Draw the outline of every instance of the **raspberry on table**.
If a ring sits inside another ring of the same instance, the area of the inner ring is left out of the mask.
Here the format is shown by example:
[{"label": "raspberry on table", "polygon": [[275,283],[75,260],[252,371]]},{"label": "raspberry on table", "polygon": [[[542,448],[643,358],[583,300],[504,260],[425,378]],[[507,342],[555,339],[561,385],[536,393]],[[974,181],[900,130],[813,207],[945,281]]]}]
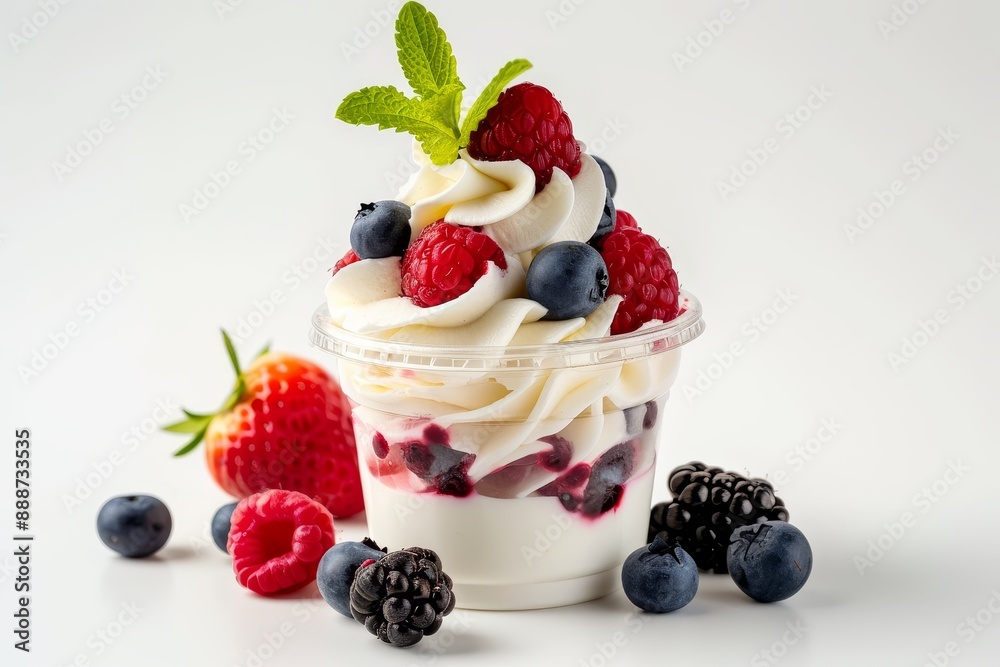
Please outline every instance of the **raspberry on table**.
[{"label": "raspberry on table", "polygon": [[439,220],[423,230],[406,251],[402,261],[401,287],[403,295],[408,297],[419,307],[432,307],[450,301],[466,293],[487,272],[490,261],[502,270],[507,270],[507,263],[503,251],[492,238],[471,228],[452,224]]},{"label": "raspberry on table", "polygon": [[501,93],[496,104],[471,134],[467,149],[470,156],[478,160],[493,161],[519,160],[531,167],[536,177],[536,192],[540,192],[551,179],[554,167],[560,168],[572,179],[581,169],[581,150],[573,134],[572,123],[560,103],[547,88],[531,83],[522,83],[509,88]]},{"label": "raspberry on table", "polygon": [[275,489],[254,494],[242,500],[233,512],[226,550],[233,558],[233,568],[239,583],[255,593],[266,596],[295,591],[315,580],[320,559],[335,543],[332,514],[323,505],[298,492]]},{"label": "raspberry on table", "polygon": [[611,326],[611,334],[627,333],[637,329],[644,323],[655,320],[668,321],[676,317],[679,310],[679,283],[670,256],[655,238],[635,228],[621,226],[630,221],[627,216],[615,230],[601,239],[601,255],[605,261],[610,278],[608,295],[617,294],[624,298],[617,311]]}]

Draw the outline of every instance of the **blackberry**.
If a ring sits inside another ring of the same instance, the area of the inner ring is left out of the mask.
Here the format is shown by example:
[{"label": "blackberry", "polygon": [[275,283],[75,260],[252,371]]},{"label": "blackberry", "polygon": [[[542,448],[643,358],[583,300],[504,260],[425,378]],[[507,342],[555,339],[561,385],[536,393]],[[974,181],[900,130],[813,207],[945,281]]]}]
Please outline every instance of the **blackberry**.
[{"label": "blackberry", "polygon": [[676,467],[668,476],[668,486],[673,496],[673,501],[656,504],[651,511],[648,538],[650,542],[662,530],[678,540],[681,547],[690,554],[700,569],[723,573],[728,572],[726,554],[733,531],[745,525],[757,524],[772,520],[788,521],[789,514],[781,499],[776,496],[771,482],[758,478],[750,478],[696,461]]},{"label": "blackberry", "polygon": [[411,547],[403,550],[391,552],[377,560],[365,561],[357,571],[350,589],[350,609],[353,617],[365,625],[366,629],[382,641],[400,647],[410,646],[417,643],[426,635],[433,635],[441,626],[443,617],[454,609],[455,603],[451,579],[441,568],[441,560],[433,550]]}]

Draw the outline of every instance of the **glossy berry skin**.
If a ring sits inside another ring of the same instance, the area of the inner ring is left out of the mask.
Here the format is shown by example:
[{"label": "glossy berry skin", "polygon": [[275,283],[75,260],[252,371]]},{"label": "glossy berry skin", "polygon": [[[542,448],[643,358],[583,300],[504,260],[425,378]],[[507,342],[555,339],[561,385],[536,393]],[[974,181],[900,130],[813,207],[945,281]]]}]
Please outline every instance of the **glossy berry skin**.
[{"label": "glossy berry skin", "polygon": [[214,515],[211,524],[211,532],[214,543],[224,552],[226,552],[228,536],[231,526],[231,516],[238,503],[234,502],[219,508]]},{"label": "glossy berry skin", "polygon": [[97,519],[98,534],[103,543],[111,549],[126,557],[133,558],[142,558],[152,555],[165,545],[169,537],[172,526],[171,516],[165,504],[157,498],[149,495],[113,496],[100,509]]},{"label": "glossy berry skin", "polygon": [[527,271],[526,284],[528,297],[549,309],[543,319],[550,320],[561,320],[588,316],[604,301],[608,285],[608,270],[600,254],[588,244],[575,241],[559,241],[543,248],[532,261]]},{"label": "glossy berry skin", "polygon": [[470,156],[478,160],[491,161],[521,160],[532,169],[536,178],[536,192],[540,192],[551,179],[554,168],[560,168],[572,179],[581,169],[580,147],[573,135],[572,123],[560,103],[547,88],[530,83],[523,83],[511,87],[501,93],[496,104],[471,134],[467,148]]},{"label": "glossy berry skin", "polygon": [[378,549],[374,542],[367,540],[360,542],[340,542],[327,551],[320,561],[317,573],[317,584],[320,592],[325,601],[338,612],[348,617],[352,617],[350,606],[350,590],[356,571],[368,559],[377,560],[385,555],[386,551]]},{"label": "glossy berry skin", "polygon": [[274,489],[252,495],[240,501],[233,513],[226,551],[233,556],[233,569],[239,584],[260,595],[267,596],[298,590],[315,579],[320,559],[335,543],[333,517],[323,505],[298,492]]},{"label": "glossy berry skin", "polygon": [[610,165],[603,159],[595,155],[591,155],[598,164],[604,174],[606,186],[611,197],[615,196],[617,188],[617,179]]},{"label": "glossy berry skin", "polygon": [[616,209],[610,189],[606,189],[606,199],[600,222],[597,229],[589,241],[591,243],[611,232],[616,228]]},{"label": "glossy berry skin", "polygon": [[733,532],[727,552],[727,562],[730,575],[739,588],[750,597],[760,602],[774,602],[786,599],[797,593],[804,586],[810,575],[813,561],[811,547],[801,531],[787,522],[769,521],[760,524],[744,526]]},{"label": "glossy berry skin", "polygon": [[441,627],[443,620],[455,607],[455,597],[452,591],[452,580],[442,569],[440,558],[431,550],[411,546],[403,550],[389,553],[376,561],[366,562],[357,570],[350,592],[351,615],[382,641],[399,647],[412,646],[425,636],[435,634]]},{"label": "glossy berry skin", "polygon": [[209,471],[222,489],[239,499],[266,489],[285,489],[299,491],[322,502],[337,517],[348,517],[364,508],[350,408],[336,381],[317,365],[305,359],[281,353],[268,353],[256,359],[244,373],[246,390],[232,409],[218,415],[211,421],[204,439]]},{"label": "glossy berry skin", "polygon": [[[628,228],[635,229],[641,231],[634,216],[624,210],[615,208],[614,217],[615,221],[612,231],[617,231],[621,229]],[[609,235],[608,233],[600,234],[596,233],[588,242],[590,245],[603,254],[604,250],[604,243]]]},{"label": "glossy berry skin", "polygon": [[455,299],[466,293],[489,269],[489,263],[495,264],[501,270],[507,270],[507,263],[503,252],[492,238],[469,227],[454,225],[440,220],[424,229],[405,252],[401,267],[401,288],[403,295],[408,297],[419,307],[433,307]]},{"label": "glossy berry skin", "polygon": [[410,240],[411,228],[409,223],[411,212],[410,207],[400,201],[384,200],[372,203],[362,204],[357,214],[350,233],[351,246],[359,258],[364,259],[402,256]]},{"label": "glossy berry skin", "polygon": [[622,296],[624,300],[619,307],[611,326],[611,334],[627,333],[637,329],[643,324],[655,320],[666,322],[675,318],[679,310],[679,282],[668,253],[655,238],[636,229],[620,227],[601,240],[601,254],[606,264],[610,279],[608,293]]},{"label": "glossy berry skin", "polygon": [[698,569],[693,559],[674,541],[661,534],[649,544],[635,551],[626,559],[622,571],[622,581],[625,594],[633,604],[647,612],[666,613],[682,608],[692,600],[697,592],[699,581]]},{"label": "glossy berry skin", "polygon": [[628,212],[617,208],[616,213],[616,219],[615,228],[616,230],[624,228],[628,228],[639,229],[636,219]]},{"label": "glossy berry skin", "polygon": [[762,523],[773,520],[787,522],[789,514],[781,498],[777,497],[771,484],[763,479],[745,477],[698,461],[694,461],[675,468],[668,476],[668,486],[673,496],[672,502],[658,504],[651,509],[649,533],[650,540],[661,531],[665,531],[678,542],[694,559],[701,569],[723,573],[727,572],[727,551],[733,531],[743,526]]}]

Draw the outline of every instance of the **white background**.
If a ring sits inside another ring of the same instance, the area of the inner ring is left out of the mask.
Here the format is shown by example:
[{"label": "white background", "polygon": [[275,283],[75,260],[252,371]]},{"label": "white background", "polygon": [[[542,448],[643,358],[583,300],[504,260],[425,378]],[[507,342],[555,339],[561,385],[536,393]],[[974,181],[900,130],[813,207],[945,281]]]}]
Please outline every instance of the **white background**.
[{"label": "white background", "polygon": [[[703,300],[709,329],[689,348],[665,418],[659,476],[692,457],[775,480],[795,522],[812,540],[817,564],[802,594],[768,607],[750,602],[724,577],[703,577],[699,596],[683,611],[660,617],[637,617],[622,594],[573,608],[517,613],[455,612],[437,640],[403,653],[384,646],[316,599],[262,600],[235,585],[225,556],[206,543],[207,519],[227,498],[210,483],[200,456],[171,460],[178,439],[141,430],[177,416],[177,404],[208,410],[225,396],[231,379],[217,331],[256,324],[239,347],[246,357],[265,344],[319,358],[306,342],[310,313],[321,301],[326,271],[344,250],[357,203],[392,196],[409,138],[337,122],[332,113],[345,93],[376,82],[402,85],[384,1],[283,3],[246,0],[228,12],[210,0],[143,3],[78,0],[65,5],[34,34],[24,23],[40,11],[38,1],[7,0],[0,14],[2,32],[33,37],[2,42],[0,301],[2,336],[3,542],[12,534],[13,431],[30,427],[33,441],[32,654],[12,650],[13,562],[8,546],[0,548],[0,601],[4,665],[247,665],[262,664],[501,665],[662,664],[915,665],[994,665],[1000,650],[999,606],[996,468],[1000,281],[986,262],[1000,250],[997,219],[1000,5],[986,0],[696,1],[433,2],[458,56],[459,71],[473,92],[509,58],[528,57],[536,66],[524,78],[550,87],[564,103],[579,139],[599,148],[619,174],[618,204],[668,245],[684,286]],[[168,501],[175,520],[171,544],[154,560],[127,563],[101,546],[92,524],[103,499],[124,492],[153,492]],[[186,221],[180,210],[232,159],[241,169],[202,212]],[[276,108],[294,117],[252,161],[240,144],[267,126]],[[113,129],[68,173],[57,167],[105,118]],[[69,326],[74,332],[34,376],[22,370]],[[895,201],[854,234],[859,207],[877,208],[898,178]],[[770,139],[776,150],[760,167],[743,162]],[[735,169],[753,173],[733,192],[719,193]],[[338,538],[362,536],[363,521],[340,522]],[[948,152],[935,153],[935,136],[951,129]],[[117,270],[128,277],[118,294],[105,291]],[[926,151],[935,161],[923,172],[910,160]],[[893,1],[909,8],[892,28]],[[792,306],[769,310],[783,292]]]}]

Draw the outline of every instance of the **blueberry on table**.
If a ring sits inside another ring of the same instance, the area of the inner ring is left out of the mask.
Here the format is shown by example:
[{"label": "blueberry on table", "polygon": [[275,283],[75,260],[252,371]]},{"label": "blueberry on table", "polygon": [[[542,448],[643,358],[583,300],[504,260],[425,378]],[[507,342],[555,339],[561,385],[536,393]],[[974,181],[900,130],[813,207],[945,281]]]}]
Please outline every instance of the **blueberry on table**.
[{"label": "blueberry on table", "polygon": [[662,532],[649,544],[633,552],[625,561],[622,572],[622,581],[625,594],[633,604],[647,612],[662,613],[674,611],[687,605],[694,597],[698,589],[699,575],[697,566],[692,558],[671,538]]},{"label": "blueberry on table", "polygon": [[769,521],[758,524],[744,526],[734,531],[727,552],[727,562],[730,575],[739,588],[750,597],[760,602],[774,602],[789,598],[802,588],[810,576],[813,559],[810,545],[800,530],[790,524],[780,521]]},{"label": "blueberry on table", "polygon": [[352,617],[350,601],[350,591],[357,569],[367,560],[378,560],[387,552],[379,549],[374,542],[367,538],[361,542],[341,542],[336,544],[327,551],[320,561],[317,574],[317,585],[324,600],[338,612],[348,617]]},{"label": "blueberry on table", "polygon": [[224,552],[228,553],[227,546],[228,537],[231,526],[231,517],[238,503],[234,502],[219,508],[214,515],[211,524],[211,532],[214,543]]},{"label": "blueberry on table", "polygon": [[411,209],[404,203],[392,200],[385,200],[372,203],[362,204],[357,214],[350,233],[350,245],[360,259],[391,257],[403,255],[410,241],[411,231],[410,223]]},{"label": "blueberry on table", "polygon": [[589,315],[604,301],[609,282],[607,267],[599,252],[585,243],[574,241],[559,241],[543,248],[532,261],[526,274],[526,285],[528,297],[548,309],[545,320],[565,320]]},{"label": "blueberry on table", "polygon": [[129,558],[141,558],[151,555],[164,546],[168,539],[172,528],[171,516],[165,504],[157,498],[147,495],[130,495],[114,497],[107,501],[100,510],[97,519],[98,534],[103,543],[111,549]]}]

